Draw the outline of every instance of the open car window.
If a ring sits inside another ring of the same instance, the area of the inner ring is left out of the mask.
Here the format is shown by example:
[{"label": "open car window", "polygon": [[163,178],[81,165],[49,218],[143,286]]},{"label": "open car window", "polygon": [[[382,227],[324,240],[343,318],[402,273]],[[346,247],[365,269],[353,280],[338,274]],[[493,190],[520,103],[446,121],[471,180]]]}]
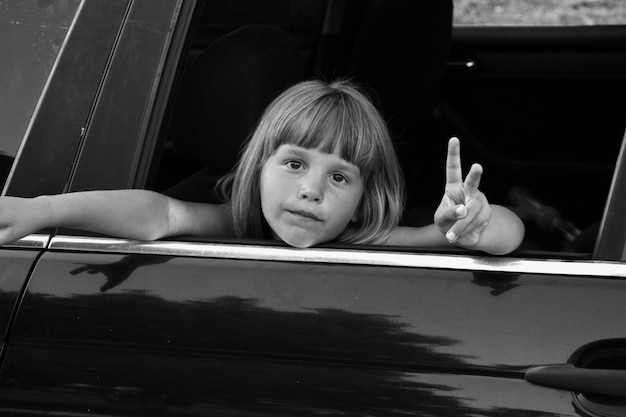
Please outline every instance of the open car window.
[{"label": "open car window", "polygon": [[[622,132],[622,121],[611,122],[610,136],[602,134],[612,141],[604,151],[600,147],[589,152],[582,151],[582,143],[575,143],[574,155],[559,155],[556,142],[545,147],[545,155],[539,155],[535,149],[521,143],[520,149],[516,148],[517,143],[508,146],[506,141],[479,143],[483,140],[482,133],[478,131],[477,140],[473,142],[464,135],[465,131],[461,130],[461,142],[468,141],[468,147],[476,146],[479,152],[484,146],[493,147],[486,154],[494,157],[495,164],[481,159],[486,169],[485,182],[490,201],[516,208],[527,223],[529,231],[526,241],[514,256],[547,258],[588,259],[592,258],[615,162],[617,154],[613,150],[619,147],[619,141],[615,139],[616,125],[620,130],[620,140]],[[195,182],[207,181],[203,192],[210,195],[212,187],[220,176],[228,172],[228,167],[215,174],[208,171],[200,158],[190,158],[189,153],[219,155],[212,160],[212,167],[220,164],[216,159],[229,160],[236,154],[224,143],[213,152],[201,151],[184,143],[180,146],[176,142],[176,135],[189,139],[194,130],[202,132],[205,140],[229,143],[231,136],[220,133],[208,118],[201,116],[203,106],[214,106],[218,112],[227,104],[222,98],[224,93],[219,89],[212,98],[211,90],[204,90],[192,81],[185,87],[185,78],[179,94],[173,122],[159,167],[155,189],[168,193],[172,187],[185,183],[177,192],[188,186],[193,187]],[[210,48],[210,44],[252,22],[259,23],[264,15],[258,14],[259,20],[228,17],[228,11],[213,5],[205,9],[205,17],[198,27],[194,43],[193,56],[190,60],[191,70],[186,74],[199,83],[202,79],[193,72],[193,66],[200,62],[202,51],[206,48]],[[551,181],[556,187],[559,172],[565,176],[580,169],[590,171],[602,181],[589,197],[589,209],[580,206],[574,209],[567,205],[567,190],[553,196],[547,185]],[[302,14],[315,11],[310,16],[321,16],[320,10],[326,6],[326,19],[323,23],[315,19],[308,20],[306,42],[303,37],[298,39],[303,50],[315,43],[315,36],[319,37],[317,48],[321,47],[330,24],[328,16],[332,16],[333,5],[320,2],[303,2],[299,9],[294,6],[291,10]],[[441,187],[435,184],[435,191],[423,205],[411,198],[415,192],[409,196],[410,203],[407,207],[408,219],[411,225],[420,225],[431,221]],[[536,68],[514,69],[517,78],[513,80],[523,90]],[[293,29],[305,24],[301,21],[290,23],[278,20],[261,22],[285,29],[293,35],[303,34]],[[464,74],[459,74],[454,60],[446,70],[455,88],[458,77],[464,82],[471,79]],[[550,68],[544,69],[543,55],[540,55],[539,70],[548,72],[547,81],[541,80],[538,88],[542,88],[554,77],[558,77],[557,69]],[[516,188],[518,179],[529,173],[533,181]],[[469,253],[459,249],[439,249],[439,253]],[[188,97],[199,91],[203,91],[205,99],[196,98],[187,102]],[[176,113],[180,108],[186,117],[186,123],[178,122]],[[584,81],[592,84],[594,77],[601,78],[594,70]],[[531,133],[525,139],[540,143],[543,139]],[[303,77],[319,75],[310,71],[314,64],[304,71]],[[495,77],[502,77],[505,69],[498,68]],[[477,83],[470,88],[479,90],[482,80],[477,79]],[[470,158],[481,158],[479,153],[470,151]],[[465,6],[454,3],[456,13]],[[184,194],[172,193],[176,197],[186,199]],[[198,73],[208,73],[213,67],[208,65],[206,70]],[[205,202],[216,202],[212,197],[206,197]],[[522,48],[523,39],[516,44],[516,48]],[[412,248],[393,248],[402,251],[410,251]],[[558,140],[565,140],[567,133],[563,133]],[[575,43],[577,38],[573,37],[566,42]],[[542,206],[538,211],[533,208],[537,203]],[[571,121],[577,116],[563,116]],[[516,172],[512,174],[506,171],[509,167]],[[302,56],[311,59],[309,51]],[[510,113],[516,113],[519,109],[511,108]],[[376,4],[372,4],[368,12],[375,9]],[[470,118],[465,125],[470,125],[474,122]],[[502,50],[503,57],[511,51]],[[211,38],[211,43],[199,41]],[[456,51],[453,44],[451,59]],[[511,198],[511,190],[518,192]],[[468,94],[468,100],[477,96]],[[195,123],[199,124],[197,128],[190,127]],[[540,36],[533,40],[535,46]],[[431,171],[431,166],[421,169]],[[511,141],[523,141],[515,137]],[[457,94],[455,90],[445,91]],[[240,137],[247,136],[245,131]],[[605,88],[602,80],[601,89]],[[574,74],[580,70],[573,69]],[[528,108],[533,103],[527,103]]]}]

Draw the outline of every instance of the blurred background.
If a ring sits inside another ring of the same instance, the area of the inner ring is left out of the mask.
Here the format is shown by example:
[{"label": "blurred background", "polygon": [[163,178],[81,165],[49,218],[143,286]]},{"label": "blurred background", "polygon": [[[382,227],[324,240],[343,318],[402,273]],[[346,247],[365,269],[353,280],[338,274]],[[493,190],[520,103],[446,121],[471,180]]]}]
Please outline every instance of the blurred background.
[{"label": "blurred background", "polygon": [[542,26],[609,25],[626,23],[626,0],[454,0],[454,20],[456,25]]}]

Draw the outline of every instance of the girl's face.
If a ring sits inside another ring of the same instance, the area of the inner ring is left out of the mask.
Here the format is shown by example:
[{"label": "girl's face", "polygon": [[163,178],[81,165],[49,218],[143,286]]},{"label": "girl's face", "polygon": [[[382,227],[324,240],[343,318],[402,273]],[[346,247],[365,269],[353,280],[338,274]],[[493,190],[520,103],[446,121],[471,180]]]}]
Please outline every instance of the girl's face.
[{"label": "girl's face", "polygon": [[282,144],[266,162],[262,168],[260,182],[261,203],[263,214],[275,237],[295,247],[308,247],[333,240],[345,229],[351,220],[356,220],[355,213],[362,196],[364,184],[359,168],[355,165],[346,161],[335,154],[330,154],[289,144]]}]

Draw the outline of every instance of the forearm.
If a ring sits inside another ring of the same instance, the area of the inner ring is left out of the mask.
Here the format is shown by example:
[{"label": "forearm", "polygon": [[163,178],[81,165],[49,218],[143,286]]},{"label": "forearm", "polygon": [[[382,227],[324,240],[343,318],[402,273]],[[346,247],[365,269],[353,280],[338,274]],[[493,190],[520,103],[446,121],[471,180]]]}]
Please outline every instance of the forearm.
[{"label": "forearm", "polygon": [[[476,243],[467,249],[479,250],[496,255],[509,253],[518,248],[524,236],[524,226],[520,219],[508,209],[497,205],[491,205],[491,217],[487,226]],[[384,244],[388,245],[426,247],[439,247],[452,245],[434,223],[424,227],[415,227],[401,226],[394,229],[390,237]]]},{"label": "forearm", "polygon": [[390,236],[384,244],[386,245],[403,246],[428,247],[433,247],[450,246],[450,244],[445,238],[445,237],[434,224],[421,227],[401,226],[396,227],[392,232]]},{"label": "forearm", "polygon": [[37,210],[40,215],[40,228],[57,226],[84,230],[124,238],[144,240],[154,240],[168,235],[170,221],[169,198],[154,192],[143,190],[114,190],[110,191],[92,191],[37,197],[32,202],[38,205]]},{"label": "forearm", "polygon": [[502,206],[491,204],[491,217],[488,225],[482,233],[477,243],[472,249],[481,250],[491,254],[500,255],[510,253],[519,247],[524,237],[525,231],[524,225],[517,215],[508,209]]}]

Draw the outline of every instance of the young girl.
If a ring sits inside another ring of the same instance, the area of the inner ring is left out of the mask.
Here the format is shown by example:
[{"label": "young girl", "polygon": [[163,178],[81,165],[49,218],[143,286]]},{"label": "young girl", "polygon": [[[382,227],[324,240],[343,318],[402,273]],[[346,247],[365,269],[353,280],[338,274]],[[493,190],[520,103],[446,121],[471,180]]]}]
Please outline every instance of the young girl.
[{"label": "young girl", "polygon": [[274,238],[296,247],[309,247],[328,241],[417,246],[438,246],[450,243],[495,254],[504,254],[516,249],[523,238],[524,228],[517,216],[504,207],[489,205],[484,195],[478,190],[482,168],[473,164],[464,182],[461,173],[459,141],[455,138],[449,141],[445,193],[434,217],[435,224],[419,228],[398,226],[403,208],[403,179],[388,131],[382,117],[367,97],[348,81],[336,81],[329,84],[319,81],[307,81],[291,87],[269,105],[244,150],[234,171],[218,184],[227,203],[217,205],[185,202],[146,190],[91,191],[26,199],[6,197],[0,199],[0,244],[13,241],[44,228],[56,226],[75,228],[132,239],[150,240],[179,235],[195,235],[221,237]]}]

